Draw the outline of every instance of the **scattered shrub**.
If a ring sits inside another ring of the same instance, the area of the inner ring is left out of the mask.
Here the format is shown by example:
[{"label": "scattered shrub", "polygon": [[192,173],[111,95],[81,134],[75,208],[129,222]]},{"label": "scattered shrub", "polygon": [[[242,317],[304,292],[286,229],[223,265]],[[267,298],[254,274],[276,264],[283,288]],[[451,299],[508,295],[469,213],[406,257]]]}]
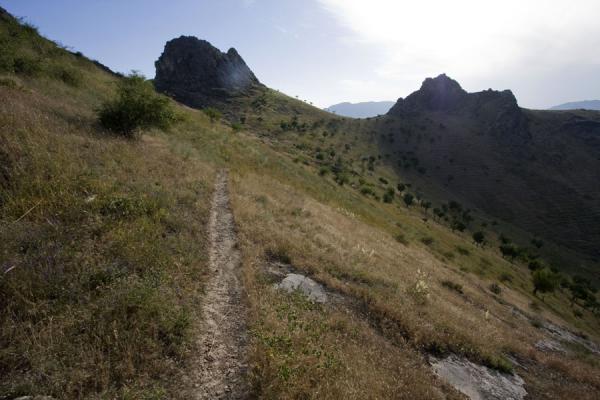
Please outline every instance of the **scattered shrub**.
[{"label": "scattered shrub", "polygon": [[499,279],[502,282],[512,282],[513,278],[514,277],[510,274],[506,272],[504,272],[500,274]]},{"label": "scattered shrub", "polygon": [[472,237],[475,243],[483,247],[485,243],[485,235],[482,231],[478,231],[474,233],[473,233]]},{"label": "scattered shrub", "polygon": [[501,292],[501,288],[498,284],[494,282],[495,283],[490,284],[489,289],[491,292],[497,295],[499,295]]},{"label": "scattered shrub", "polygon": [[68,85],[73,86],[78,86],[82,83],[83,79],[82,73],[78,70],[74,68],[69,67],[59,66],[53,71],[53,75]]},{"label": "scattered shrub", "polygon": [[466,256],[470,255],[470,251],[466,248],[462,246],[457,246],[455,247],[458,253],[462,255]]},{"label": "scattered shrub", "polygon": [[443,280],[444,281],[441,281],[442,286],[443,286],[460,294],[463,294],[463,289],[462,285],[459,284],[451,281],[449,280]]},{"label": "scattered shrub", "polygon": [[409,243],[408,239],[406,237],[403,233],[398,233],[395,237],[396,241],[397,241],[405,245],[408,245]]},{"label": "scattered shrub", "polygon": [[40,74],[43,69],[43,65],[41,60],[39,59],[27,56],[21,56],[14,59],[12,68],[15,73],[30,76],[35,76]]},{"label": "scattered shrub", "polygon": [[413,204],[414,198],[413,194],[407,193],[403,195],[403,200],[406,206],[408,207]]},{"label": "scattered shrub", "polygon": [[279,262],[286,264],[291,264],[292,262],[291,258],[286,249],[282,247],[278,247],[274,248],[270,248],[266,250],[266,255],[269,260]]},{"label": "scattered shrub", "polygon": [[203,111],[209,118],[211,122],[212,123],[218,121],[222,118],[222,113],[218,110],[212,107],[208,107],[208,108],[203,109]]},{"label": "scattered shrub", "polygon": [[362,187],[360,190],[360,192],[364,195],[371,195],[375,196],[375,192],[370,188],[368,187]]},{"label": "scattered shrub", "polygon": [[557,288],[559,281],[558,275],[547,268],[543,268],[533,272],[532,277],[534,288],[533,292],[535,296],[539,292],[544,293],[553,292]]},{"label": "scattered shrub", "polygon": [[529,261],[528,266],[529,270],[534,271],[536,271],[543,268],[544,266],[542,262],[541,261],[537,259],[532,259],[534,260]]},{"label": "scattered shrub", "polygon": [[99,112],[100,123],[107,129],[127,137],[133,137],[139,130],[153,127],[166,128],[172,124],[176,119],[174,110],[168,98],[157,94],[150,83],[140,74],[134,72],[119,82],[116,98],[103,104]]},{"label": "scattered shrub", "polygon": [[421,242],[426,245],[429,246],[433,244],[435,240],[432,237],[429,236],[421,238]]},{"label": "scattered shrub", "polygon": [[393,188],[388,188],[386,192],[384,193],[383,200],[386,203],[392,203],[395,196],[395,192]]}]

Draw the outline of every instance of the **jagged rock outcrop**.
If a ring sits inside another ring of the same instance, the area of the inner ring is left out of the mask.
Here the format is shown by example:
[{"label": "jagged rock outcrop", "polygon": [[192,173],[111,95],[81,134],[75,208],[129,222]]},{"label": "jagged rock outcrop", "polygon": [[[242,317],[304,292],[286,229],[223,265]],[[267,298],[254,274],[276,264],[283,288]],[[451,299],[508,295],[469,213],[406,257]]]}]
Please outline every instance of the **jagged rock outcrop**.
[{"label": "jagged rock outcrop", "polygon": [[444,73],[435,78],[427,78],[423,83],[419,90],[411,94],[405,99],[400,98],[387,114],[392,115],[404,115],[412,113],[417,113],[421,111],[445,111],[449,112],[459,110],[468,97],[468,93],[454,80],[448,77]]},{"label": "jagged rock outcrop", "polygon": [[460,116],[474,120],[482,124],[487,132],[503,135],[510,134],[514,137],[527,138],[527,121],[513,94],[510,90],[499,91],[489,90],[473,93],[469,93],[462,88],[458,82],[442,74],[434,78],[427,78],[423,83],[420,89],[404,99],[400,98],[387,114],[391,116],[407,117],[417,115],[424,112],[441,112]]},{"label": "jagged rock outcrop", "polygon": [[260,86],[260,83],[242,58],[234,48],[229,49],[227,53],[223,53],[208,42],[191,36],[181,36],[181,37],[168,41],[160,58],[155,62],[156,72],[154,83],[157,90],[170,96],[182,103],[195,108],[201,108],[219,103],[230,97],[242,94],[254,87]]}]

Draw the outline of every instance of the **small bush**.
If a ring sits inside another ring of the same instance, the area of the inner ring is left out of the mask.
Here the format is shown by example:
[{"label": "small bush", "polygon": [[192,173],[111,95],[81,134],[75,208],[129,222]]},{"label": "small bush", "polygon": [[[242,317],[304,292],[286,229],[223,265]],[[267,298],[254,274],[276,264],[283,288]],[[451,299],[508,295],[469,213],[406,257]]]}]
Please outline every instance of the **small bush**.
[{"label": "small bush", "polygon": [[491,292],[497,295],[499,295],[501,292],[501,288],[498,284],[494,282],[495,283],[490,284],[489,289]]},{"label": "small bush", "polygon": [[360,190],[360,192],[364,195],[375,195],[375,193],[371,188],[367,187],[362,187]]},{"label": "small bush", "polygon": [[463,294],[463,289],[462,285],[459,284],[451,281],[449,280],[443,280],[444,281],[441,281],[442,286],[443,286],[460,294]]},{"label": "small bush", "polygon": [[395,195],[395,192],[393,188],[388,188],[388,190],[384,193],[383,200],[386,203],[392,203],[394,199]]},{"label": "small bush", "polygon": [[80,85],[83,80],[83,76],[81,72],[73,68],[60,66],[53,71],[53,75],[68,85],[76,87]]},{"label": "small bush", "polygon": [[39,75],[43,69],[42,60],[26,56],[22,56],[14,59],[13,64],[13,70],[16,74],[20,74],[30,76],[34,76]]},{"label": "small bush", "polygon": [[539,292],[544,293],[553,292],[557,288],[560,281],[558,274],[553,272],[547,268],[543,268],[538,270],[537,270],[532,273],[532,279],[534,287],[533,294],[535,295]]},{"label": "small bush", "polygon": [[403,233],[398,233],[395,237],[396,241],[397,241],[405,245],[408,245],[409,243],[408,239],[406,237]]},{"label": "small bush", "polygon": [[466,248],[461,246],[457,246],[455,247],[458,253],[462,255],[466,256],[470,255],[470,251]]},{"label": "small bush", "polygon": [[203,109],[203,111],[209,118],[211,122],[219,121],[222,117],[222,113],[218,110],[214,108],[210,107]]},{"label": "small bush", "polygon": [[510,274],[506,272],[504,272],[500,274],[499,279],[502,282],[512,282],[513,278],[514,277]]},{"label": "small bush", "polygon": [[266,250],[266,255],[269,260],[286,264],[291,264],[292,262],[291,258],[288,253],[286,249],[282,247],[278,247],[274,248],[270,248]]},{"label": "small bush", "polygon": [[432,237],[429,236],[421,238],[421,242],[426,245],[429,246],[433,244],[435,240]]},{"label": "small bush", "polygon": [[99,112],[100,123],[107,129],[127,137],[132,137],[141,129],[156,127],[165,129],[176,120],[175,112],[168,98],[157,94],[149,82],[141,75],[134,72],[120,81],[116,98],[103,104]]}]

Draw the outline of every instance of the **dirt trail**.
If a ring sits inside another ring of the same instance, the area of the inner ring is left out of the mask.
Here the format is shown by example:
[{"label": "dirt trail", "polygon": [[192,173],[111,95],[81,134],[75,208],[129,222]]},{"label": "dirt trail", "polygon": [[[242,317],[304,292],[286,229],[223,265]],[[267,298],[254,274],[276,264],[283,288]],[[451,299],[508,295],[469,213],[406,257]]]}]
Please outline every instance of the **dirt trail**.
[{"label": "dirt trail", "polygon": [[241,256],[239,251],[234,220],[230,207],[227,184],[228,180],[227,173],[223,171],[218,173],[213,200],[209,226],[210,240],[210,274],[203,305],[203,319],[200,329],[199,347],[201,351],[193,362],[193,399],[245,399],[248,395],[248,387],[245,381],[247,366],[246,358],[248,343],[246,328],[246,305],[242,298],[243,292],[240,267]]}]

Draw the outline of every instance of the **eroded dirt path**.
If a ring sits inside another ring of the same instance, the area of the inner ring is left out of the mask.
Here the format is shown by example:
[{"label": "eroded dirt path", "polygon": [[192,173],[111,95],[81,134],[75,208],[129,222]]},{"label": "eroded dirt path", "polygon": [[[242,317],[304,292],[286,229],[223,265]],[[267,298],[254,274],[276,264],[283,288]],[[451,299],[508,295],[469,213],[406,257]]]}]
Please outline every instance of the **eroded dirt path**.
[{"label": "eroded dirt path", "polygon": [[247,309],[243,297],[243,287],[240,268],[241,255],[239,250],[234,220],[230,207],[227,172],[220,171],[217,177],[209,225],[210,243],[210,274],[203,305],[203,320],[201,326],[199,347],[201,351],[194,361],[193,399],[245,399],[248,395],[248,387],[245,379],[247,368],[247,354],[248,340],[246,328]]}]

